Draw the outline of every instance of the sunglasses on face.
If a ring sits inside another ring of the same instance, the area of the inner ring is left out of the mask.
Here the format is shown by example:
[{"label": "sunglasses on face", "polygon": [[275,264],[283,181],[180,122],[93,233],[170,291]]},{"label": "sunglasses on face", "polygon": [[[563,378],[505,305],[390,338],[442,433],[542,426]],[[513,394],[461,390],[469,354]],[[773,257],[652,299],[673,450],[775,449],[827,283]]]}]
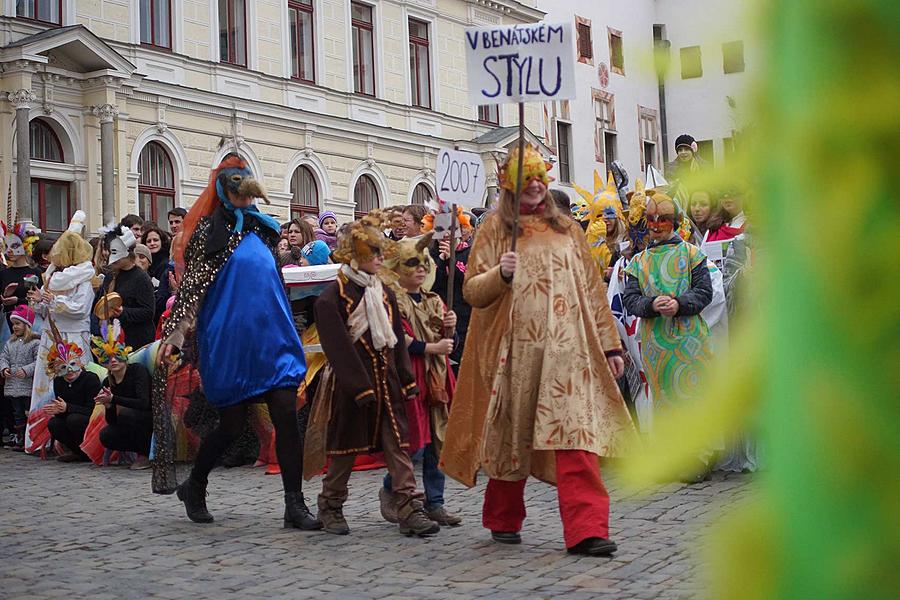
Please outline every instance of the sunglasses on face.
[{"label": "sunglasses on face", "polygon": [[668,222],[674,224],[675,222],[675,215],[663,215],[655,214],[653,215],[647,215],[647,223],[659,223]]}]

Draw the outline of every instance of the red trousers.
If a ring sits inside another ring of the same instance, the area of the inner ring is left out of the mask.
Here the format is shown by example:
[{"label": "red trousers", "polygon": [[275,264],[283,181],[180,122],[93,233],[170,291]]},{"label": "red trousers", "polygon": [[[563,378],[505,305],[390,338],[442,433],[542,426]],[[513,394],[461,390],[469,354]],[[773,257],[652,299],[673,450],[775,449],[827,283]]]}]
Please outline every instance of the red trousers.
[{"label": "red trousers", "polygon": [[[565,544],[568,549],[591,537],[608,538],[610,498],[601,478],[598,456],[582,450],[559,450],[555,452],[557,474],[557,489],[560,515],[562,520]],[[490,479],[486,490],[483,508],[483,526],[491,531],[510,532],[520,532],[526,514],[524,498],[525,479],[517,481],[506,481]]]}]

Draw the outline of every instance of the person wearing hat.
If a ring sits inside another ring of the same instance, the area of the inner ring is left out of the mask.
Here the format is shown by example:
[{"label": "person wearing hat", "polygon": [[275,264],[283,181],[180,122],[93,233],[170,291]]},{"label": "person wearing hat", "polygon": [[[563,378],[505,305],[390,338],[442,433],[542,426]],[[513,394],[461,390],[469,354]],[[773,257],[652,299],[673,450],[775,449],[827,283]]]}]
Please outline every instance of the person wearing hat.
[{"label": "person wearing hat", "polygon": [[94,302],[91,332],[98,336],[100,332],[100,321],[118,319],[125,332],[127,345],[137,349],[153,342],[155,338],[155,294],[153,285],[147,272],[137,267],[135,252],[137,241],[131,228],[118,224],[105,232],[104,244],[109,248],[109,265],[112,271],[111,275],[104,280]]},{"label": "person wearing hat", "polygon": [[152,261],[152,255],[148,247],[143,244],[137,244],[134,249],[135,261],[136,265],[142,270],[146,272],[148,271]]},{"label": "person wearing hat", "polygon": [[[30,413],[34,413],[55,400],[56,396],[52,379],[56,373],[48,373],[49,355],[60,342],[79,348],[79,352],[72,355],[81,366],[88,364],[90,352],[90,312],[94,294],[92,283],[95,273],[92,261],[93,249],[81,234],[86,216],[84,212],[79,210],[74,214],[67,230],[57,240],[52,247],[49,256],[51,263],[43,277],[46,282],[41,289],[35,289],[29,292],[29,299],[36,313],[47,322],[51,322],[59,335],[59,341],[49,327],[45,326],[42,331],[31,397]],[[49,434],[32,438],[33,425],[29,424],[26,434],[26,452],[37,452],[49,439]]]},{"label": "person wearing hat", "polygon": [[[296,331],[275,254],[281,231],[277,221],[259,210],[254,202],[258,197],[268,202],[266,192],[243,158],[230,152],[210,174],[209,183],[184,220],[182,241],[174,246],[175,261],[186,266],[170,317],[166,321],[159,353],[160,368],[156,369],[153,399],[155,450],[153,465],[153,491],[162,494],[176,492],[190,521],[208,524],[214,520],[206,505],[207,478],[223,454],[244,431],[251,404],[265,402],[275,430],[275,450],[281,470],[285,504],[283,526],[308,530],[321,529],[321,523],[312,517],[302,494],[299,435],[296,412],[296,394],[307,370],[299,336]],[[198,367],[206,400],[218,410],[218,427],[203,439],[189,477],[179,485],[175,471],[177,439],[171,418],[172,408],[165,387],[166,376],[184,350],[189,350]],[[188,334],[192,331],[193,347],[185,345]]]},{"label": "person wearing hat", "polygon": [[331,211],[324,211],[318,217],[319,226],[315,231],[316,239],[325,242],[329,249],[333,250],[337,245],[337,219],[335,213]]},{"label": "person wearing hat", "polygon": [[690,195],[698,185],[704,183],[697,180],[698,176],[707,168],[707,164],[698,153],[698,145],[693,136],[686,134],[681,134],[676,138],[675,143],[676,158],[666,165],[666,174],[673,197],[679,204],[682,211],[687,211]]},{"label": "person wearing hat", "polygon": [[27,420],[26,412],[29,407],[39,343],[39,338],[31,332],[36,313],[26,304],[16,306],[10,316],[11,326],[11,336],[0,353],[0,374],[5,380],[3,396],[5,423],[13,434],[10,445],[17,450],[24,449],[24,436]]}]

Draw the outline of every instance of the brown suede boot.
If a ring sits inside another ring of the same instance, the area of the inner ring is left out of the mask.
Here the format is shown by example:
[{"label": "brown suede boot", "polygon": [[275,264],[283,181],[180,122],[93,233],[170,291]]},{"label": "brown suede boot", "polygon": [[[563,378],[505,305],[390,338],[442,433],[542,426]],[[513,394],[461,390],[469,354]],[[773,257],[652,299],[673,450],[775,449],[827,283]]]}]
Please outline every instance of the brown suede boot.
[{"label": "brown suede boot", "polygon": [[404,505],[398,508],[399,525],[399,529],[402,534],[409,536],[413,535],[426,536],[435,534],[440,531],[440,525],[429,518],[426,513],[420,500],[411,500]]},{"label": "brown suede boot", "polygon": [[322,523],[324,531],[330,533],[338,535],[347,535],[351,532],[348,525],[343,515],[342,508],[342,503],[327,499],[320,495],[318,499],[318,520]]}]

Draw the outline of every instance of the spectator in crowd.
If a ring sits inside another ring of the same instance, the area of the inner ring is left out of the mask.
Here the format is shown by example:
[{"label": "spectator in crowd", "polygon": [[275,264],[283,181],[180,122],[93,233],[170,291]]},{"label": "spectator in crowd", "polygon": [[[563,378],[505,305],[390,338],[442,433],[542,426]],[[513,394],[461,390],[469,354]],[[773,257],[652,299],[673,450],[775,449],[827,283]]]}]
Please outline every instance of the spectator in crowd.
[{"label": "spectator in crowd", "polygon": [[135,239],[139,239],[142,235],[143,231],[144,219],[138,215],[128,214],[120,220],[120,225],[130,229],[134,235]]},{"label": "spectator in crowd", "polygon": [[319,215],[319,225],[315,232],[316,239],[323,241],[332,251],[337,245],[337,221],[335,213],[331,211],[325,211]]},{"label": "spectator in crowd", "polygon": [[155,297],[154,324],[158,321],[159,317],[165,309],[166,302],[171,294],[169,287],[169,281],[168,274],[170,266],[170,237],[158,227],[153,226],[146,229],[140,241],[151,251],[151,263],[147,272],[153,285]]},{"label": "spectator in crowd", "polygon": [[405,220],[403,214],[403,207],[395,207],[390,210],[389,215],[389,223],[391,228],[388,234],[389,238],[394,241],[399,241],[405,237]]},{"label": "spectator in crowd", "polygon": [[426,207],[422,205],[410,205],[404,208],[403,214],[405,229],[404,227],[405,237],[420,237],[423,233],[423,220],[428,211]]},{"label": "spectator in crowd", "polygon": [[137,244],[134,249],[135,261],[136,265],[142,270],[146,272],[149,270],[152,260],[152,255],[149,248],[143,244]]},{"label": "spectator in crowd", "polygon": [[[6,223],[2,223],[2,229],[6,232],[5,236],[7,268],[0,271],[0,291],[2,295],[3,312],[9,323],[10,315],[19,306],[27,304],[28,285],[25,281],[26,277],[33,276],[40,277],[42,270],[29,265],[29,250],[37,239],[25,233],[24,229],[20,226],[12,230],[7,229]],[[23,237],[31,240],[29,244],[25,244]]]},{"label": "spectator in crowd", "polygon": [[282,255],[290,251],[290,245],[286,237],[281,239],[280,238],[277,248],[279,255]]},{"label": "spectator in crowd", "polygon": [[319,219],[317,215],[308,214],[303,216],[301,220],[307,223],[315,230],[319,225]]},{"label": "spectator in crowd", "polygon": [[736,229],[743,229],[746,224],[746,216],[744,212],[743,191],[741,187],[737,185],[733,185],[725,188],[720,195],[720,202],[724,215],[727,219],[727,225]]},{"label": "spectator in crowd", "polygon": [[105,408],[105,418],[107,425],[99,434],[102,445],[109,450],[137,452],[140,456],[131,469],[149,468],[150,443],[152,434],[151,393],[150,374],[146,367],[138,363],[127,363],[131,348],[126,346],[124,332],[116,320],[104,326],[100,337],[92,337],[93,351],[98,363],[107,368],[108,375],[94,401]]},{"label": "spectator in crowd", "polygon": [[167,215],[169,229],[169,233],[173,236],[180,232],[182,227],[183,221],[187,213],[186,209],[181,207],[177,207],[170,210]]},{"label": "spectator in crowd", "polygon": [[73,344],[67,344],[65,355],[60,355],[55,346],[51,351],[49,368],[58,374],[53,381],[54,399],[41,409],[49,417],[48,428],[53,438],[71,453],[59,456],[59,462],[86,462],[90,460],[80,448],[95,405],[95,398],[102,388],[97,374],[84,370],[80,359],[81,349]]},{"label": "spectator in crowd", "polygon": [[674,198],[683,210],[687,208],[688,203],[691,192],[704,182],[698,181],[698,175],[705,171],[707,164],[698,154],[698,146],[694,138],[688,134],[682,134],[677,137],[675,141],[676,158],[666,166],[666,176],[674,194]]},{"label": "spectator in crowd", "polygon": [[308,244],[316,239],[314,230],[307,221],[299,219],[293,219],[288,223],[287,234],[287,239],[289,246],[289,251],[280,255],[279,262],[282,267],[288,264],[301,265],[302,249]]},{"label": "spectator in crowd", "polygon": [[[147,273],[136,267],[134,252],[136,241],[132,230],[120,225],[106,234],[105,242],[110,252],[110,265],[113,274],[103,282],[94,305],[101,304],[94,312],[91,330],[97,335],[100,331],[100,320],[118,319],[126,333],[126,343],[136,349],[154,341],[155,335],[154,313],[155,307],[155,299],[153,286]],[[118,295],[120,300],[111,301],[113,292]]]},{"label": "spectator in crowd", "polygon": [[54,241],[46,238],[41,238],[34,243],[31,255],[32,260],[36,268],[43,274],[49,267],[51,263],[50,252],[54,244]]},{"label": "spectator in crowd", "polygon": [[5,423],[13,435],[9,445],[19,451],[24,450],[24,438],[27,420],[26,414],[30,405],[32,384],[39,344],[39,340],[31,331],[36,313],[26,304],[16,306],[10,317],[12,334],[0,354],[0,374],[5,380],[3,399],[4,403]]},{"label": "spectator in crowd", "polygon": [[[54,398],[52,377],[56,377],[56,372],[48,369],[50,353],[61,344],[70,344],[79,350],[77,354],[72,352],[73,360],[86,364],[90,355],[89,346],[90,316],[91,304],[94,296],[93,285],[95,270],[92,261],[92,247],[81,236],[86,215],[83,211],[76,211],[69,226],[52,247],[49,256],[52,263],[44,275],[46,282],[42,288],[29,291],[29,298],[36,313],[53,326],[43,327],[31,397],[31,413],[35,413]],[[26,452],[32,453],[40,450],[49,439],[46,431],[42,431],[38,437],[30,435],[33,428],[30,424],[26,432]]]}]

